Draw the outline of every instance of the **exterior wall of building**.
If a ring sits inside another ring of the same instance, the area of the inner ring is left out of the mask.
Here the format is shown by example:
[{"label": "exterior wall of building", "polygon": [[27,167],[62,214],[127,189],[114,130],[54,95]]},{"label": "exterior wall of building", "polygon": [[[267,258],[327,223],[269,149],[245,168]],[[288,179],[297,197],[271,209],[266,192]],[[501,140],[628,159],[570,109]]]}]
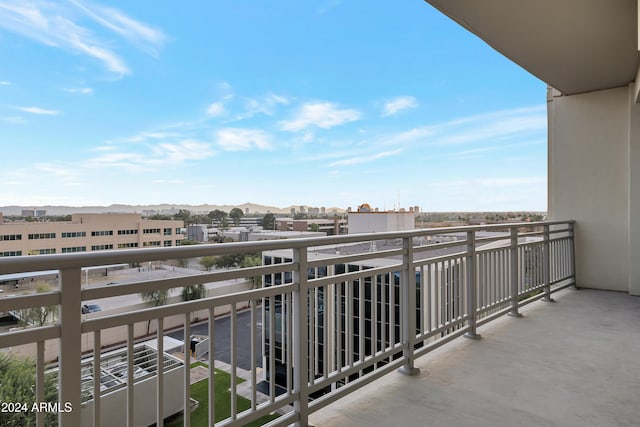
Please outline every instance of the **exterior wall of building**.
[{"label": "exterior wall of building", "polygon": [[[136,404],[134,414],[134,425],[139,426],[152,425],[156,422],[157,400],[157,377],[155,376],[134,384],[134,400]],[[180,366],[164,373],[164,383],[163,408],[165,417],[173,415],[183,410],[184,406],[184,367]],[[122,388],[116,391],[103,396],[100,401],[101,417],[101,426],[123,426],[127,424],[126,404],[127,400],[127,388]],[[93,413],[94,401],[92,400],[83,404],[81,411],[81,427],[93,427]]]},{"label": "exterior wall of building", "polygon": [[[401,291],[400,286],[400,272],[376,274],[358,281],[337,282],[333,285],[316,288],[310,294],[309,303],[315,313],[314,324],[310,329],[313,336],[310,348],[315,363],[310,369],[309,375],[316,378],[322,375],[325,363],[332,367],[338,361],[343,364],[350,360],[356,361],[401,341],[400,316]],[[288,324],[287,301],[278,295],[265,300],[263,307],[263,337],[265,380],[269,382],[272,356],[274,360],[276,384],[286,386],[288,373],[286,367]],[[460,266],[454,262],[442,269],[438,267],[430,269],[431,283],[435,283],[435,277],[442,275],[453,278],[448,286],[456,286],[457,304],[452,303],[447,313],[435,309],[441,299],[434,287],[430,288],[431,296],[428,300],[432,306],[428,311],[434,324],[445,323],[460,315],[462,308],[462,276],[459,271]],[[312,279],[387,266],[395,262],[391,259],[380,258],[346,264],[333,262],[329,254],[309,254],[312,261],[326,260],[326,265],[308,269],[308,279]],[[263,252],[263,264],[268,265],[292,262],[293,256],[291,249]],[[263,279],[265,288],[293,282],[293,272],[266,274]],[[419,288],[423,288],[421,270],[416,268],[416,325],[420,325],[420,319],[428,316],[423,311]],[[376,336],[372,336],[372,328],[366,324],[373,322],[373,312],[379,313]],[[357,373],[348,377],[344,383],[356,379],[361,375]],[[274,342],[270,343],[272,327]],[[399,351],[393,359],[402,355]],[[273,355],[269,354],[273,344]],[[372,368],[367,368],[366,373]]]},{"label": "exterior wall of building", "polygon": [[636,100],[637,95],[640,88],[637,82],[632,89],[630,86],[629,109],[629,192],[629,272],[628,278],[629,288],[629,293],[633,295],[640,295],[640,262],[636,262],[640,259],[640,107]]},{"label": "exterior wall of building", "polygon": [[208,239],[208,235],[207,226],[198,224],[198,225],[193,224],[186,227],[186,239],[193,240],[201,242],[206,242]]},{"label": "exterior wall of building", "polygon": [[71,221],[43,222],[22,222],[0,223],[0,256],[10,256],[69,253],[129,248],[173,246],[179,245],[184,236],[180,232],[184,221],[174,220],[143,220],[139,214],[74,214]]},{"label": "exterior wall of building", "polygon": [[345,234],[347,229],[347,222],[342,219],[326,219],[320,218],[297,220],[291,218],[277,219],[276,222],[278,231],[311,231],[315,224],[319,231],[326,233],[326,235],[334,235]]},{"label": "exterior wall of building", "polygon": [[415,229],[415,216],[414,212],[350,212],[348,215],[349,234],[395,231],[402,231]]},{"label": "exterior wall of building", "polygon": [[570,96],[549,96],[548,108],[549,128],[549,189],[548,194],[550,219],[573,219],[577,220],[575,242],[577,285],[583,287],[627,291],[633,294],[640,294],[640,263],[636,262],[640,255],[640,190],[638,183],[640,176],[640,109],[630,99],[630,88],[623,87],[608,90]]}]

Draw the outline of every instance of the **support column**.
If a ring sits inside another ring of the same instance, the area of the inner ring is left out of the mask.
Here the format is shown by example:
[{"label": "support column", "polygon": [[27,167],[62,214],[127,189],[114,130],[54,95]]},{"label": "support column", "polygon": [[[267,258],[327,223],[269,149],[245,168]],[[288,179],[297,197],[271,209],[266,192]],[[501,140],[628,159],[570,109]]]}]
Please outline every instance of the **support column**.
[{"label": "support column", "polygon": [[416,328],[416,276],[415,267],[413,261],[413,237],[405,237],[403,240],[403,265],[405,266],[401,273],[401,288],[402,342],[405,347],[403,351],[403,356],[406,364],[397,371],[409,376],[418,375],[420,370],[414,366],[415,358],[414,348],[415,344]]},{"label": "support column", "polygon": [[298,397],[294,402],[294,409],[298,416],[298,420],[295,424],[296,427],[307,427],[309,414],[308,402],[309,396],[308,390],[309,376],[309,341],[308,336],[309,318],[307,272],[307,247],[294,248],[293,260],[298,266],[294,273],[293,281],[298,286],[293,295],[293,365],[294,390]]},{"label": "support column", "polygon": [[518,310],[519,289],[518,282],[519,275],[518,268],[519,264],[518,255],[518,232],[517,228],[512,228],[510,231],[510,267],[509,269],[511,301],[511,309],[508,314],[510,317],[522,317]]},{"label": "support column", "polygon": [[550,236],[549,232],[550,230],[549,225],[544,225],[543,248],[543,272],[544,294],[542,301],[551,302],[556,301],[551,297],[550,284]]},{"label": "support column", "polygon": [[478,339],[482,336],[476,333],[477,309],[477,289],[478,285],[475,246],[475,232],[469,231],[467,234],[466,287],[467,299],[467,312],[469,316],[468,327],[469,325],[469,331],[464,336],[471,339]]},{"label": "support column", "polygon": [[64,408],[66,404],[71,404],[72,410],[68,412],[59,412],[59,426],[64,427],[73,427],[81,425],[81,312],[81,287],[82,277],[80,268],[75,268],[60,271],[60,289],[61,293],[60,316],[61,333],[60,342],[59,371],[59,404]]},{"label": "support column", "polygon": [[628,290],[631,295],[640,295],[640,254],[640,105],[636,102],[639,86],[637,79],[636,83],[632,83],[629,91],[630,95],[629,110],[629,153],[628,157],[629,165],[629,212],[628,216],[629,220],[629,230],[628,234],[629,254]]}]

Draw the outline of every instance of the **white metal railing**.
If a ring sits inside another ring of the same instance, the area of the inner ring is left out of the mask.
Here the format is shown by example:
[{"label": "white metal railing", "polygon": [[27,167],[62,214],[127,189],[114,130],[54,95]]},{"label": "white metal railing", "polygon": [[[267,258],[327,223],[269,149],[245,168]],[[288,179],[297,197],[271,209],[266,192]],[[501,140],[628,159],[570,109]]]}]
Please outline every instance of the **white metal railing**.
[{"label": "white metal railing", "polygon": [[[71,411],[58,411],[59,426],[118,425],[99,382],[83,380],[82,353],[85,341],[91,342],[93,379],[101,378],[102,346],[115,329],[126,350],[127,360],[125,408],[121,425],[138,425],[142,412],[155,411],[153,422],[163,426],[168,390],[182,390],[182,408],[190,408],[190,376],[192,357],[188,344],[181,351],[185,364],[184,374],[178,384],[166,374],[163,341],[169,319],[179,319],[183,338],[192,336],[192,313],[206,313],[209,354],[208,424],[212,426],[217,417],[215,410],[214,373],[220,345],[216,330],[218,308],[229,306],[227,354],[230,377],[230,416],[214,425],[240,426],[276,411],[282,415],[268,425],[307,425],[308,415],[396,368],[407,374],[415,373],[414,359],[460,336],[477,337],[476,327],[507,313],[516,317],[521,306],[541,298],[549,301],[553,292],[575,283],[573,239],[573,220],[424,230],[300,239],[112,251],[96,253],[33,256],[0,259],[0,274],[58,270],[60,287],[52,292],[0,298],[0,312],[58,305],[58,323],[0,334],[0,349],[28,348],[36,367],[34,401],[45,401],[46,349],[58,346],[58,400]],[[265,265],[108,285],[82,287],[82,268],[102,265],[144,263],[153,261],[261,251]],[[86,301],[135,295],[144,292],[257,276],[263,276],[264,287],[197,300],[83,317],[80,307]],[[145,325],[153,325],[158,349],[155,371],[155,395],[150,405],[141,403],[135,389],[134,348]],[[243,392],[249,400],[248,409],[242,409],[238,403],[240,376],[239,361],[246,357],[238,352],[248,340],[248,392]],[[81,409],[88,393],[94,397],[89,415]],[[45,425],[46,413],[37,411],[34,415],[38,426]],[[443,243],[434,243],[439,235],[456,236]],[[185,411],[183,425],[191,425],[189,409]]]}]

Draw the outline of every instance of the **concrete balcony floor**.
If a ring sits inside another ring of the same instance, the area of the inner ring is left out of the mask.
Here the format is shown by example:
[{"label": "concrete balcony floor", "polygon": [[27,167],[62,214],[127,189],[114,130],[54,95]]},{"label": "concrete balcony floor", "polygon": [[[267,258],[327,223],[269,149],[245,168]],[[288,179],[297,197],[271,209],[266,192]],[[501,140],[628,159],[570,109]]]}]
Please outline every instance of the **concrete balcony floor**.
[{"label": "concrete balcony floor", "polygon": [[418,359],[416,365],[422,370],[418,376],[410,377],[397,373],[392,373],[312,415],[309,422],[319,427],[340,426],[504,426],[640,426],[640,298],[617,292],[568,289],[555,294],[556,303],[537,301],[521,309],[522,318],[503,317],[478,329],[482,340],[459,339]]}]

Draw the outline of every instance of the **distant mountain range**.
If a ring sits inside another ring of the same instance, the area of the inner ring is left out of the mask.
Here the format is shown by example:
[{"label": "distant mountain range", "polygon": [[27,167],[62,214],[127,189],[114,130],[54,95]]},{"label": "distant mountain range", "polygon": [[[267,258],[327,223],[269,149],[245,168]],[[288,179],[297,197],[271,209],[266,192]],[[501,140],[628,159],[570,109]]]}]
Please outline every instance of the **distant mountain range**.
[{"label": "distant mountain range", "polygon": [[[245,203],[240,205],[211,205],[207,204],[201,205],[173,204],[141,205],[136,205],[114,204],[107,206],[4,206],[0,207],[0,211],[6,216],[13,215],[21,215],[23,209],[33,209],[46,210],[47,215],[66,215],[76,213],[143,213],[143,211],[157,211],[157,213],[166,213],[176,210],[185,209],[197,213],[206,213],[218,209],[228,212],[235,207],[239,208],[246,212],[247,208],[250,214],[258,213],[262,214],[270,212],[276,214],[290,214],[292,208],[299,212],[301,206],[308,212],[309,206],[300,205],[282,208],[249,203]],[[333,212],[342,213],[345,209],[332,207],[324,209],[328,215]]]}]

